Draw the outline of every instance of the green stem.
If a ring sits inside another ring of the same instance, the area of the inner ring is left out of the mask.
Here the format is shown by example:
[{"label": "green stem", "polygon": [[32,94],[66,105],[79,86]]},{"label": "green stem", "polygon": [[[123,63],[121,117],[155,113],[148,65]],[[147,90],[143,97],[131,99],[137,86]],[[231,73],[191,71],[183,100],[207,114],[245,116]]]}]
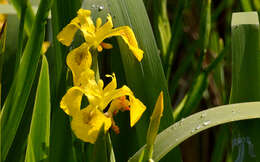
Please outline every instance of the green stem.
[{"label": "green stem", "polygon": [[98,52],[95,50],[95,51],[91,53],[93,53],[92,56],[92,69],[94,70],[95,74],[96,83],[97,82],[98,82],[100,78],[99,68],[98,61]]}]

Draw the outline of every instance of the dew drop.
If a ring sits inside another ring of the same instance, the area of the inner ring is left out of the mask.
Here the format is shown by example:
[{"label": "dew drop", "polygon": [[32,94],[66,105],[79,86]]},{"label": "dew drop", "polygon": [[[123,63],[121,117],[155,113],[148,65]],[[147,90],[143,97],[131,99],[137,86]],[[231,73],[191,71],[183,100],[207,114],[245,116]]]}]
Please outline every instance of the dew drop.
[{"label": "dew drop", "polygon": [[96,8],[96,5],[94,4],[91,5],[92,8]]},{"label": "dew drop", "polygon": [[150,162],[154,162],[154,160],[150,158],[149,161]]},{"label": "dew drop", "polygon": [[191,133],[194,133],[195,131],[194,127],[191,131]]},{"label": "dew drop", "polygon": [[196,130],[199,130],[201,127],[201,125],[198,125],[196,128]]},{"label": "dew drop", "polygon": [[102,11],[104,9],[104,5],[103,7],[102,5],[98,7],[98,11]]},{"label": "dew drop", "polygon": [[202,124],[205,126],[209,125],[211,122],[212,121],[206,121]]}]

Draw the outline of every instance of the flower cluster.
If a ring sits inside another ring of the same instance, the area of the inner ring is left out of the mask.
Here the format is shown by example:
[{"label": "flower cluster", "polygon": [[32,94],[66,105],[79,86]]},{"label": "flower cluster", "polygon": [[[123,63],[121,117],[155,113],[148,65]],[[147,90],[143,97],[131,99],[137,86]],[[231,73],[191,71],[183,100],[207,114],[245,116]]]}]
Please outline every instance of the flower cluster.
[{"label": "flower cluster", "polygon": [[[133,92],[125,85],[120,88],[117,88],[117,83],[115,74],[105,76],[111,78],[111,82],[104,87],[103,80],[95,78],[95,72],[91,69],[92,61],[92,55],[89,49],[94,49],[100,52],[104,49],[111,49],[113,45],[103,42],[104,39],[114,36],[121,36],[124,41],[137,59],[139,61],[141,61],[143,57],[143,51],[137,47],[138,45],[132,29],[127,26],[122,26],[117,28],[113,28],[112,18],[109,14],[107,17],[107,21],[103,26],[102,23],[101,18],[97,18],[95,26],[91,18],[91,12],[88,10],[80,9],[77,13],[78,15],[57,35],[57,39],[64,45],[69,46],[73,41],[75,33],[79,30],[81,31],[84,37],[85,41],[83,44],[69,52],[67,59],[67,66],[71,69],[73,77],[73,87],[69,89],[63,97],[60,103],[60,107],[64,110],[65,113],[72,117],[71,126],[74,133],[78,138],[86,142],[95,143],[99,132],[103,125],[105,131],[108,131],[110,127],[117,133],[119,133],[119,129],[116,125],[113,116],[117,114],[118,111],[123,111],[130,110],[130,122],[131,128],[139,120],[146,108],[142,102],[134,96]],[[83,95],[87,98],[88,104],[85,108],[81,109]]]}]

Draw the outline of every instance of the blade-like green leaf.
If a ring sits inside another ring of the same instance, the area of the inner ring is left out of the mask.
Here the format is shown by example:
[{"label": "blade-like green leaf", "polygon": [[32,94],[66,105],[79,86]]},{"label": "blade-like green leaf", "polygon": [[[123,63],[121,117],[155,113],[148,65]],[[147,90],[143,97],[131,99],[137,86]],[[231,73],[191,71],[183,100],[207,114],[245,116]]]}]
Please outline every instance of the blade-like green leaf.
[{"label": "blade-like green leaf", "polygon": [[[160,133],[157,137],[155,142],[154,149],[153,160],[158,161],[164,156],[171,150],[179,144],[190,137],[204,130],[212,127],[218,125],[230,122],[248,119],[260,118],[260,112],[259,110],[260,102],[251,102],[247,103],[234,104],[221,106],[208,109],[204,111],[199,112],[188,117],[172,125],[168,128]],[[145,146],[144,146],[132,157],[127,162],[137,162],[140,155]]]},{"label": "blade-like green leaf", "polygon": [[252,11],[252,7],[251,2],[250,0],[242,0],[240,1],[243,11]]},{"label": "blade-like green leaf", "polygon": [[230,143],[228,143],[230,131],[229,133],[229,127],[227,125],[223,125],[223,127],[222,125],[219,131],[216,135],[216,140],[213,152],[211,158],[211,162],[222,162],[224,158],[225,154],[226,149],[227,151],[228,145]]},{"label": "blade-like green leaf", "polygon": [[1,29],[0,27],[0,111],[2,107],[1,98],[2,94],[1,96],[2,86],[2,77],[3,61],[4,60],[3,57],[4,59],[3,55],[5,51],[6,34],[7,25],[7,21],[6,21],[2,23],[4,24],[3,25]]},{"label": "blade-like green leaf", "polygon": [[2,154],[1,158],[5,159],[10,147],[12,143],[21,119],[32,85],[35,75],[37,67],[41,49],[44,38],[45,32],[45,26],[52,0],[42,0],[38,10],[36,18],[32,29],[32,33],[25,48],[20,64],[10,91],[6,99],[0,116],[1,124],[1,134],[2,132],[1,141],[5,143],[1,147]]},{"label": "blade-like green leaf", "polygon": [[[113,21],[116,26],[121,26],[126,25],[130,26],[133,30],[137,39],[139,46],[144,52],[144,56],[143,60],[139,63],[122,40],[119,38],[119,43],[121,54],[123,64],[127,82],[127,85],[133,90],[135,94],[147,107],[147,109],[140,120],[135,127],[136,127],[136,136],[140,139],[134,143],[140,145],[144,144],[146,132],[149,124],[148,120],[152,113],[153,108],[152,101],[156,101],[157,95],[160,91],[163,91],[164,95],[165,106],[164,115],[161,120],[161,124],[160,129],[161,130],[169,126],[173,122],[171,106],[168,90],[167,84],[156,44],[153,34],[151,26],[147,15],[145,7],[142,0],[128,0],[124,1],[118,0],[108,0],[107,3],[113,17],[114,17]],[[180,152],[176,152],[172,155],[175,157],[175,161],[181,161]],[[127,154],[132,153],[136,150],[128,150]]]},{"label": "blade-like green leaf", "polygon": [[19,65],[23,50],[24,36],[24,26],[26,13],[27,7],[27,5],[24,0],[22,4],[21,2],[21,10],[20,21],[18,35],[18,45],[17,50],[18,48],[16,55],[15,69],[15,73],[16,72]]},{"label": "blade-like green leaf", "polygon": [[66,89],[66,75],[67,69],[65,64],[66,62],[66,57],[68,53],[69,49],[57,41],[57,34],[61,31],[63,27],[69,23],[74,16],[76,16],[77,9],[82,5],[80,0],[67,1],[59,0],[55,0],[51,9],[52,21],[52,32],[53,36],[52,36],[54,48],[54,52],[50,53],[47,57],[49,61],[50,65],[50,77],[52,81],[51,83],[52,105],[52,119],[51,128],[50,151],[50,161],[74,161],[76,160],[71,160],[72,156],[72,140],[70,124],[68,116],[60,109],[60,102],[62,97],[65,93]]},{"label": "blade-like green leaf", "polygon": [[[157,39],[158,45],[161,51],[161,55],[164,63],[168,61],[167,59],[166,61],[167,50],[169,47],[169,45],[171,37],[171,29],[167,13],[167,0],[153,0],[153,17],[154,23],[155,35]],[[172,52],[172,50],[170,54],[174,54]]]},{"label": "blade-like green leaf", "polygon": [[31,5],[29,1],[28,3],[28,0],[11,0],[12,5],[13,5],[17,12],[18,17],[21,18],[22,15],[23,5],[24,7],[23,3],[26,3],[25,21],[24,23],[25,27],[25,30],[28,36],[32,35],[31,34],[31,31],[35,18],[33,10]]},{"label": "blade-like green leaf", "polygon": [[[260,42],[259,33],[260,35],[259,22],[257,12],[243,12],[239,13],[233,13],[232,18],[232,83],[230,99],[230,103],[234,103],[256,101],[260,101],[260,54],[259,56],[260,48]],[[260,154],[260,143],[259,139],[260,133],[256,131],[259,127],[260,121],[258,120],[252,120],[250,121],[244,121],[234,125],[232,135],[232,156],[233,160],[238,159],[245,161],[259,161],[260,159],[259,152]],[[252,144],[254,146],[251,148],[245,148],[237,141],[242,141],[242,143]],[[243,157],[239,156],[244,153]],[[243,153],[240,149],[244,149]]]},{"label": "blade-like green leaf", "polygon": [[42,65],[36,95],[35,103],[34,108],[31,124],[30,130],[28,138],[28,144],[27,148],[25,161],[28,162],[36,162],[40,161],[45,160],[49,157],[49,148],[50,126],[50,110],[51,106],[50,101],[50,92],[48,63],[46,58],[43,54]]}]

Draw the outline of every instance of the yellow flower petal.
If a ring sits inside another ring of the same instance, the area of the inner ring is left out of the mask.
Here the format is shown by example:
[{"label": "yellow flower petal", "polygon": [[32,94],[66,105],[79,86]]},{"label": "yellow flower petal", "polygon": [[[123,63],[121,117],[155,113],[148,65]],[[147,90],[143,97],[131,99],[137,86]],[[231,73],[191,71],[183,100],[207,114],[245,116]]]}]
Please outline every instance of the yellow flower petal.
[{"label": "yellow flower petal", "polygon": [[[91,11],[89,10],[85,10],[81,8],[81,10],[80,8],[77,12],[77,17],[79,18],[80,22],[80,24],[83,24],[88,23],[88,17],[92,16],[91,15]],[[93,22],[92,23],[93,25]]]},{"label": "yellow flower petal", "polygon": [[72,87],[72,89],[71,87],[63,97],[60,103],[61,110],[62,108],[63,110],[66,114],[67,114],[71,116],[75,115],[76,113],[80,111],[80,107],[83,94],[83,93],[80,88],[76,87]]},{"label": "yellow flower petal", "polygon": [[91,16],[91,11],[89,10],[79,9],[77,13],[78,15],[77,17],[79,18],[80,30],[84,33],[82,34],[86,34],[84,32],[92,33],[95,32],[95,27],[93,22],[90,16]]},{"label": "yellow flower petal", "polygon": [[102,26],[97,29],[96,32],[97,33],[106,33],[107,32],[108,33],[112,30],[113,26],[112,18],[110,14],[108,14],[107,18],[107,22]]},{"label": "yellow flower petal", "polygon": [[102,23],[102,19],[98,17],[96,20],[96,27],[97,29],[101,27]]},{"label": "yellow flower petal", "polygon": [[88,10],[81,9],[77,12],[78,16],[71,21],[58,35],[57,37],[59,41],[65,45],[69,46],[70,45],[77,30],[80,29],[83,34],[85,40],[89,47],[93,47],[97,49],[98,49],[99,53],[104,48],[108,49],[112,48],[112,46],[108,44],[102,43],[104,39],[109,38],[113,36],[121,36],[122,38],[139,62],[142,60],[143,56],[143,50],[139,49],[137,41],[133,32],[131,28],[127,26],[123,26],[119,27],[113,29],[113,25],[112,18],[108,13],[107,20],[107,21],[102,27],[102,22],[101,18],[97,18],[96,23],[96,27],[94,24],[90,16],[91,12]]},{"label": "yellow flower petal", "polygon": [[90,53],[87,45],[85,44],[87,43],[83,43],[80,47],[74,49],[68,54],[67,59],[67,64],[71,70],[73,75],[73,79],[74,85],[80,85],[80,80],[81,74],[91,67],[92,61],[92,57]]},{"label": "yellow flower petal", "polygon": [[128,46],[131,51],[132,51],[134,55],[138,60],[139,62],[142,60],[143,56],[143,51],[140,49],[139,49],[137,41],[133,32],[131,28],[127,26],[123,26],[112,29],[113,27],[112,18],[109,14],[107,17],[107,21],[104,25],[97,29],[97,30],[95,33],[96,36],[95,41],[99,43],[94,43],[94,39],[93,41],[93,45],[100,44],[104,39],[109,38],[113,36],[121,36],[122,38]]},{"label": "yellow flower petal", "polygon": [[[98,83],[96,81],[94,77],[92,78],[87,79],[89,78],[84,79],[86,80],[82,86],[84,90],[84,94],[87,96],[89,103],[93,105],[98,106],[98,109],[101,101],[102,103],[103,93],[103,86],[104,84],[102,80],[99,80]],[[84,75],[84,72],[82,77],[84,78],[88,75]]]},{"label": "yellow flower petal", "polygon": [[111,75],[106,75],[106,77],[111,77],[112,79],[110,83],[104,88],[104,93],[114,90],[117,88],[117,81],[114,73]]},{"label": "yellow flower petal", "polygon": [[131,90],[126,86],[124,86],[121,88],[109,91],[106,91],[106,93],[104,93],[104,96],[101,102],[100,101],[100,105],[99,105],[102,110],[106,108],[109,103],[113,100],[120,97],[128,95],[127,96],[133,95]]},{"label": "yellow flower petal", "polygon": [[89,106],[81,110],[77,115],[73,116],[73,118],[71,123],[71,127],[74,133],[77,137],[78,138],[86,142],[90,142],[90,143],[94,144],[98,136],[100,130],[103,124],[104,126],[105,131],[106,131],[110,128],[112,123],[111,118],[106,117],[104,114],[97,109],[90,105]]},{"label": "yellow flower petal", "polygon": [[126,98],[127,97],[123,96],[118,98],[117,98],[112,101],[108,110],[108,114],[111,116],[115,115],[119,110],[122,111],[131,110],[129,109],[130,103]]},{"label": "yellow flower petal", "polygon": [[138,99],[132,96],[130,96],[130,126],[133,127],[140,118],[145,110],[146,110],[146,106]]},{"label": "yellow flower petal", "polygon": [[51,43],[47,41],[44,41],[42,45],[42,49],[41,50],[43,54],[45,54],[50,46]]},{"label": "yellow flower petal", "polygon": [[76,33],[78,29],[80,29],[79,23],[80,21],[78,17],[77,17],[73,19],[72,19],[70,23],[63,28],[62,30],[57,36],[58,41],[59,41],[63,44],[67,46],[71,46],[70,45],[74,38],[75,34]]},{"label": "yellow flower petal", "polygon": [[123,26],[112,29],[113,26],[112,19],[110,15],[108,15],[107,20],[108,20],[106,24],[105,24],[97,30],[96,34],[96,38],[99,43],[101,43],[104,39],[109,38],[113,36],[121,36],[122,38],[128,46],[140,63],[143,57],[143,51],[140,49],[139,49],[137,41],[133,32],[131,28],[127,26]]},{"label": "yellow flower petal", "polygon": [[112,31],[108,36],[108,37],[115,36],[121,36],[122,38],[128,46],[129,48],[140,63],[141,59],[142,61],[143,56],[143,52],[138,46],[137,40],[136,39],[134,33],[130,27],[126,26],[121,26],[123,27],[118,27],[112,30]]}]

